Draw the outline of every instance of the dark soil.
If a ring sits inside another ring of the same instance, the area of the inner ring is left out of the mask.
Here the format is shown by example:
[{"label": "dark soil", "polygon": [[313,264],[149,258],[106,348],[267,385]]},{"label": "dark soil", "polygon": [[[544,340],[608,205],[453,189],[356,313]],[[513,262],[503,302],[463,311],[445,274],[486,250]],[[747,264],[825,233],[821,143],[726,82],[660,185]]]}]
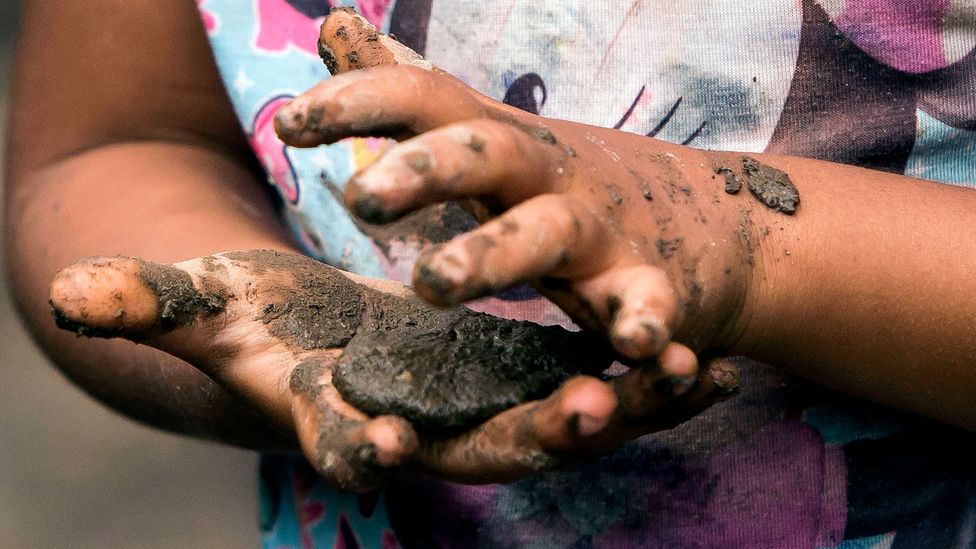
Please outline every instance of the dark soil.
[{"label": "dark soil", "polygon": [[348,345],[333,376],[333,383],[349,403],[371,415],[392,414],[404,417],[419,430],[431,432],[455,431],[473,426],[512,406],[548,395],[570,376],[580,373],[599,374],[610,364],[610,353],[601,340],[589,335],[569,332],[559,327],[545,327],[526,322],[509,321],[459,308],[447,310],[434,309],[419,301],[375,294],[368,302],[362,329]]},{"label": "dark soil", "polygon": [[749,191],[761,202],[770,209],[789,215],[795,213],[800,201],[799,193],[786,173],[762,163],[750,157],[743,157],[743,166],[747,179]]},{"label": "dark soil", "polygon": [[721,166],[715,170],[715,174],[723,175],[725,179],[725,192],[729,194],[736,194],[742,189],[742,181],[732,169],[726,166]]},{"label": "dark soil", "polygon": [[189,274],[174,267],[144,262],[140,260],[141,266],[140,277],[157,296],[158,301],[160,324],[165,331],[180,326],[190,325],[200,314],[212,314],[224,310],[228,297],[226,290],[221,287],[209,288],[203,293],[197,291]]}]

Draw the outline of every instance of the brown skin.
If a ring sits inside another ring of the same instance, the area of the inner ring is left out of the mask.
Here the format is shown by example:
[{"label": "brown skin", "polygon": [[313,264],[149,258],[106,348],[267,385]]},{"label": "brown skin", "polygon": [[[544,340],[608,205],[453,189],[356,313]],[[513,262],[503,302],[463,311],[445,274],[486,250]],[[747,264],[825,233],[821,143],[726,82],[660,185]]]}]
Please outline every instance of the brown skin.
[{"label": "brown skin", "polygon": [[[638,360],[683,343],[693,350],[740,354],[781,365],[809,379],[855,395],[926,415],[969,430],[976,429],[976,275],[971,259],[976,256],[976,194],[974,190],[808,159],[759,154],[748,162],[735,153],[708,153],[622,132],[535,116],[493,101],[444,73],[410,66],[379,66],[340,75],[321,83],[280,110],[276,120],[281,137],[294,146],[315,146],[355,135],[388,134],[407,138],[353,178],[346,190],[346,204],[362,218],[379,223],[437,201],[478,199],[484,219],[495,218],[420,258],[414,276],[415,291],[434,304],[451,304],[490,293],[521,281],[531,282],[587,327],[606,329],[620,353]],[[795,186],[802,201],[793,216],[761,202],[751,192],[725,193],[724,166],[744,177],[757,170]]]},{"label": "brown skin", "polygon": [[[87,392],[130,416],[162,428],[261,449],[303,450],[329,480],[352,489],[372,486],[384,470],[399,465],[460,480],[483,482],[518,478],[565,457],[604,451],[649,430],[669,427],[708,405],[717,396],[709,376],[679,397],[666,397],[657,392],[662,378],[695,376],[695,358],[677,348],[661,371],[636,370],[611,385],[592,378],[573,378],[550,398],[504,412],[478,429],[449,440],[420,440],[397,418],[370,419],[345,404],[328,388],[329,364],[341,349],[299,350],[271,336],[261,322],[259,305],[239,299],[169,333],[154,331],[159,313],[131,261],[118,259],[79,263],[57,275],[59,269],[81,257],[126,255],[164,264],[178,263],[197,282],[208,272],[205,259],[185,260],[226,250],[271,249],[295,253],[294,245],[279,224],[216,71],[193,1],[185,0],[166,9],[116,0],[33,0],[25,4],[9,135],[5,239],[12,292],[33,335],[55,364]],[[248,281],[259,295],[273,294],[290,274],[230,265],[216,277],[238,297]],[[155,348],[125,342],[80,338],[53,325],[48,297],[70,320],[96,327],[126,328],[117,335],[134,337]],[[312,384],[322,387],[315,396],[288,388],[294,367],[310,358],[327,365]],[[392,293],[404,290],[385,281],[361,282]],[[357,451],[370,445],[377,450],[375,458]],[[146,28],[166,40],[147,40]],[[319,433],[333,434],[323,445]]]}]

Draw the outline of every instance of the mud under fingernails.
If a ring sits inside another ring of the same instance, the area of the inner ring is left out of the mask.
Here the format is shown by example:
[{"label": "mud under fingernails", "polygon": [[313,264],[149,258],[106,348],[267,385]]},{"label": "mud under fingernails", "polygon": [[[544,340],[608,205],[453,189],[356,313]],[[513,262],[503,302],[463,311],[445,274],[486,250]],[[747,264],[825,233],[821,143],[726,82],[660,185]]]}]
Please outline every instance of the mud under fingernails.
[{"label": "mud under fingernails", "polygon": [[327,139],[325,125],[326,113],[324,107],[309,105],[307,100],[303,98],[297,98],[279,109],[274,115],[274,126],[279,137],[291,144],[301,144],[310,139],[317,137]]},{"label": "mud under fingernails", "polygon": [[444,253],[442,247],[436,247],[420,257],[416,264],[414,274],[414,282],[417,290],[425,300],[442,305],[456,305],[473,296],[472,289],[464,287],[467,277],[464,262],[453,253]]},{"label": "mud under fingernails", "polygon": [[382,199],[378,196],[373,194],[361,193],[353,202],[353,212],[357,217],[370,224],[385,224],[396,220],[399,216],[389,211],[384,207]]}]

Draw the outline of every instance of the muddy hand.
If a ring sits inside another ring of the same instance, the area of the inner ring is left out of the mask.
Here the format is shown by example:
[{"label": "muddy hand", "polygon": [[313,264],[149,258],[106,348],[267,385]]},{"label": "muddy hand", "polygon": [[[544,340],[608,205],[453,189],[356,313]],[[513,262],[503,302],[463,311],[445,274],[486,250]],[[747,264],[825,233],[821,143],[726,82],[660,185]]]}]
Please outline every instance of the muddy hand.
[{"label": "muddy hand", "polygon": [[[61,271],[51,285],[51,301],[59,326],[92,337],[122,337],[155,347],[189,362],[233,392],[249,400],[283,432],[298,439],[309,461],[330,481],[343,488],[360,489],[376,486],[385,474],[416,450],[416,434],[408,423],[396,417],[370,418],[345,403],[328,380],[353,326],[343,316],[331,312],[358,305],[358,297],[347,292],[338,297],[332,291],[356,285],[337,271],[304,257],[265,251],[220,254],[169,266],[124,257],[83,260]],[[309,282],[322,286],[309,291]]]},{"label": "muddy hand", "polygon": [[[454,305],[528,280],[587,328],[605,331],[620,354],[637,364],[659,356],[658,363],[688,347],[697,351],[718,348],[736,336],[726,332],[739,314],[752,269],[750,212],[754,203],[741,196],[729,196],[716,166],[725,167],[727,176],[745,177],[740,158],[702,152],[619,131],[539,117],[488,99],[449,75],[414,62],[390,64],[390,57],[359,49],[355,45],[380,43],[356,38],[376,31],[350,14],[333,14],[323,28],[323,50],[358,63],[335,64],[337,70],[355,69],[326,80],[282,108],[275,119],[279,135],[290,145],[310,147],[352,136],[389,135],[403,139],[375,163],[355,175],[346,187],[345,200],[352,212],[368,222],[384,223],[436,201],[477,199],[482,226],[424,254],[416,264],[413,283],[417,293],[433,304]],[[727,207],[722,202],[741,201],[741,207]]]},{"label": "muddy hand", "polygon": [[297,438],[310,462],[331,482],[348,490],[373,487],[395,471],[426,472],[457,481],[490,482],[516,479],[579,457],[603,452],[646,432],[672,427],[736,390],[735,370],[710,368],[696,380],[694,355],[677,356],[667,362],[683,365],[671,372],[635,369],[609,383],[583,376],[571,379],[547,399],[511,408],[470,431],[445,439],[424,438],[400,417],[370,417],[346,403],[332,384],[333,370],[345,346],[355,335],[369,299],[415,301],[400,284],[351,276],[302,256],[263,251],[218,254],[166,267],[130,258],[85,259],[61,271],[51,286],[51,301],[60,327],[93,337],[123,337],[162,349],[196,366],[230,390],[249,399],[284,431]]}]

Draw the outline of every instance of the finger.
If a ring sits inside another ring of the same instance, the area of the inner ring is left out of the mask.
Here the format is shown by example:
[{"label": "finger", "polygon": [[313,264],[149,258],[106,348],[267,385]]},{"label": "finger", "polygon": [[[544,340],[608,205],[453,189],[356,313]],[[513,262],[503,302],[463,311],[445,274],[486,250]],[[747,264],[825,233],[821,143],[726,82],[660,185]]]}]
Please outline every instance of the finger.
[{"label": "finger", "polygon": [[717,402],[728,398],[738,390],[739,377],[737,368],[728,361],[711,363],[700,376],[676,377],[662,369],[633,369],[611,381],[614,408],[608,418],[604,419],[592,430],[574,429],[563,429],[563,435],[559,436],[559,431],[546,427],[546,422],[540,422],[533,435],[543,448],[565,461],[602,455],[643,435],[673,428],[692,418]]},{"label": "finger", "polygon": [[224,283],[213,277],[199,279],[200,288],[189,273],[176,267],[151,263],[136,258],[117,257],[84,259],[66,268],[57,274],[50,287],[50,300],[59,326],[85,336],[109,338],[120,337],[149,344],[157,343],[167,333],[197,324],[194,330],[186,330],[176,354],[185,356],[191,348],[207,345],[215,335],[216,326],[200,321],[223,313],[230,295]]},{"label": "finger", "polygon": [[433,66],[420,55],[390,37],[378,32],[377,28],[351,8],[333,8],[321,27],[319,46],[319,53],[332,75],[359,69],[385,65],[407,64],[430,70]]},{"label": "finger", "polygon": [[433,203],[470,198],[490,198],[506,207],[552,189],[552,178],[558,159],[553,148],[540,146],[538,139],[508,123],[482,119],[459,123],[436,129],[396,146],[375,163],[354,176],[345,187],[346,206],[366,222],[383,223],[391,221],[410,211]]},{"label": "finger", "polygon": [[517,205],[501,216],[468,233],[422,254],[415,264],[413,279],[415,290],[424,299],[434,304],[451,305],[495,292],[515,284],[545,276],[581,277],[606,267],[603,261],[612,256],[608,251],[604,225],[595,221],[592,213],[577,201],[565,195],[543,194]]},{"label": "finger", "polygon": [[657,357],[657,366],[662,374],[682,379],[692,379],[698,372],[699,364],[697,355],[689,348],[682,344],[674,342],[669,342]]},{"label": "finger", "polygon": [[125,257],[88,259],[77,262],[58,273],[50,288],[51,302],[58,326],[81,335],[103,338],[123,338],[159,349],[191,364],[243,398],[264,404],[266,413],[279,425],[288,425],[288,402],[282,399],[282,367],[294,358],[291,350],[255,328],[255,316],[266,305],[250,303],[256,296],[246,297],[249,287],[256,287],[254,278],[223,256],[209,256],[170,266]]},{"label": "finger", "polygon": [[452,122],[482,117],[484,111],[476,93],[464,84],[450,76],[435,73],[412,66],[378,66],[373,68],[341,74],[319,83],[278,110],[275,117],[275,130],[286,144],[297,147],[310,147],[335,142],[343,138],[359,136],[392,136],[415,135]]},{"label": "finger", "polygon": [[312,359],[299,364],[292,373],[290,386],[292,392],[297,398],[292,408],[294,422],[304,452],[322,476],[335,486],[347,490],[362,491],[378,487],[388,475],[390,470],[396,468],[415,453],[418,443],[417,435],[411,426],[401,418],[390,416],[370,418],[344,401],[331,382],[332,364],[327,361]]},{"label": "finger", "polygon": [[[671,374],[667,369],[633,368],[623,375],[612,380],[619,404],[614,417],[609,426],[602,433],[611,443],[632,438],[637,435],[672,428],[690,419],[715,403],[727,398],[738,390],[739,382],[738,370],[730,361],[712,361],[697,375],[684,376]],[[669,346],[668,351],[683,355],[685,347]]]},{"label": "finger", "polygon": [[[730,362],[723,360],[710,363],[699,376],[677,377],[663,367],[659,369],[632,369],[623,375],[613,379],[610,383],[613,389],[615,407],[611,416],[599,428],[586,433],[578,431],[559,439],[548,438],[542,429],[537,430],[537,438],[542,442],[558,449],[558,454],[565,460],[573,456],[596,456],[610,451],[638,437],[654,432],[671,429],[692,418],[717,402],[727,399],[739,390],[739,370]],[[689,364],[673,371],[689,371]],[[665,352],[669,353],[673,345],[669,345]]]},{"label": "finger", "polygon": [[[594,378],[580,376],[569,381],[542,404],[538,412],[533,416],[532,437],[542,449],[566,457],[571,456],[578,457],[590,456],[608,451],[636,437],[661,428],[668,428],[670,421],[655,424],[648,429],[646,419],[662,408],[665,401],[685,393],[697,386],[697,360],[692,352],[690,359],[685,353],[686,347],[672,343],[659,358],[661,365],[656,371],[632,371],[607,384]],[[652,393],[647,395],[649,383]]]},{"label": "finger", "polygon": [[590,279],[576,283],[574,288],[582,298],[593,304],[601,318],[607,319],[609,337],[616,350],[630,360],[643,360],[660,354],[671,339],[671,330],[678,310],[676,294],[666,272],[652,265],[638,265],[630,267],[612,268]]},{"label": "finger", "polygon": [[318,458],[313,464],[321,475],[334,486],[343,490],[360,492],[379,488],[393,471],[415,451],[417,445],[415,432],[404,419],[391,416],[385,416],[361,422],[350,421],[329,411],[324,411],[315,426],[319,431],[315,439],[314,453],[305,453]]},{"label": "finger", "polygon": [[579,459],[598,456],[647,433],[673,428],[717,402],[728,398],[738,390],[739,378],[737,367],[726,361],[716,361],[706,368],[700,379],[691,383],[674,381],[666,372],[646,369],[633,369],[608,384],[593,378],[582,376],[570,380],[544,401],[525,404],[502,413],[472,431],[451,439],[422,442],[413,464],[452,481],[471,483],[508,482]]},{"label": "finger", "polygon": [[569,380],[542,403],[531,418],[532,435],[540,447],[552,451],[563,452],[576,449],[580,440],[589,438],[605,429],[611,420],[617,406],[617,398],[611,386],[595,378],[586,376],[578,376]]},{"label": "finger", "polygon": [[545,400],[522,405],[503,412],[477,428],[451,439],[422,442],[413,464],[428,472],[453,481],[471,483],[508,482],[558,466],[561,462],[560,453],[567,448],[571,448],[580,437],[588,437],[602,429],[610,421],[616,406],[616,397],[609,386],[594,377],[578,376],[569,380]]}]

